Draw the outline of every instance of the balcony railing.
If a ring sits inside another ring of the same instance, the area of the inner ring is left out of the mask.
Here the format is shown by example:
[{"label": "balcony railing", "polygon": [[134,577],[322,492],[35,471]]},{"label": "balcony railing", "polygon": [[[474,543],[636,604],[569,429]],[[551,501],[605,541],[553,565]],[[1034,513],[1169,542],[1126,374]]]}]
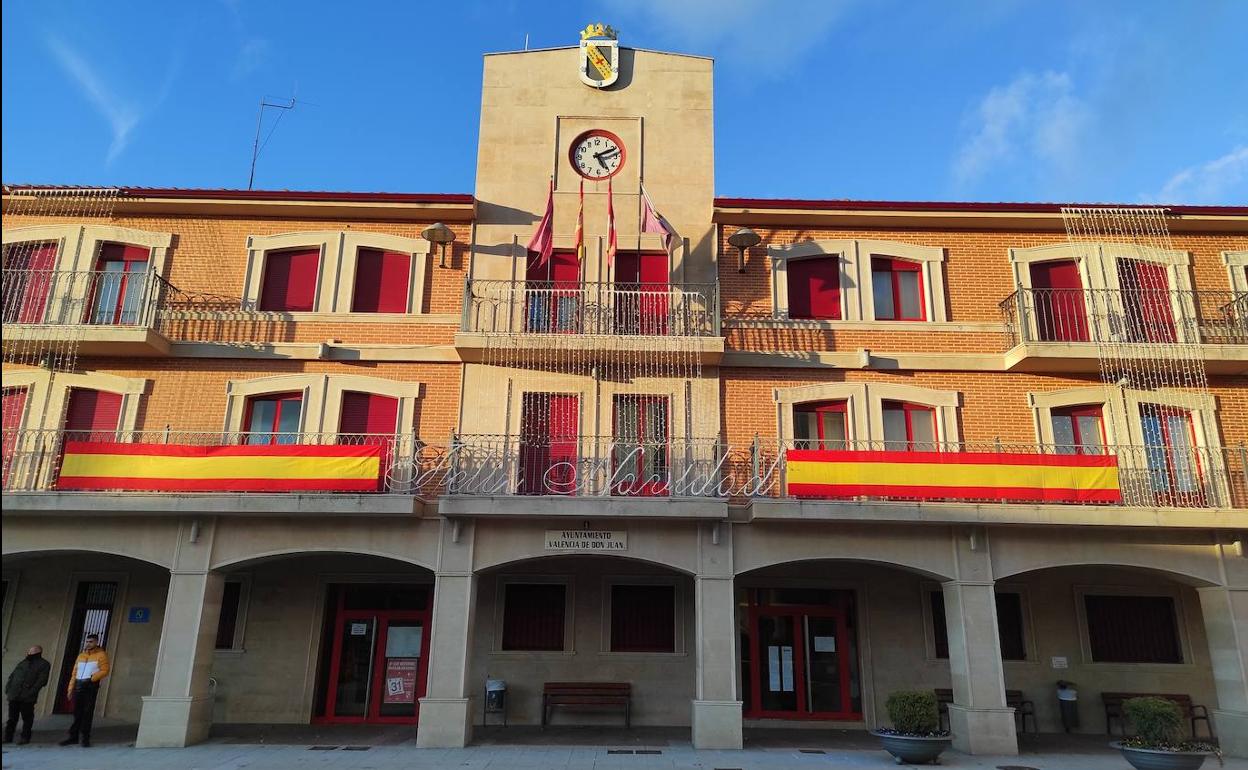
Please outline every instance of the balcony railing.
[{"label": "balcony railing", "polygon": [[[1140,507],[1207,508],[1248,507],[1248,447],[1113,446],[1080,455],[1074,447],[988,444],[908,444],[901,442],[780,442],[759,440],[731,446],[714,439],[675,439],[658,442],[579,436],[553,439],[511,435],[455,435],[447,446],[430,445],[411,435],[319,433],[264,433],[201,431],[129,431],[87,434],[53,430],[3,431],[4,491],[239,492],[361,492],[420,496],[556,496],[709,499],[790,498],[812,500],[978,503],[1000,505],[1022,503]],[[267,457],[336,455],[341,447],[368,447],[378,460],[362,475],[351,469],[351,489],[292,487],[278,474],[267,480],[259,465]],[[115,470],[83,479],[82,454],[112,455]],[[202,455],[236,470],[186,469],[187,458]],[[144,458],[142,477],[137,477],[130,454]],[[241,464],[247,479],[231,478]],[[165,457],[178,459],[162,467]]]},{"label": "balcony railing", "polygon": [[171,288],[165,280],[153,272],[14,270],[5,270],[3,274],[2,299],[2,320],[5,325],[103,326],[110,327],[151,327],[155,325],[157,309]]},{"label": "balcony railing", "polygon": [[1248,344],[1248,295],[1224,291],[1131,290],[1117,289],[1019,289],[999,304],[1011,346],[1032,343],[1080,343],[1159,345],[1172,344]]},{"label": "balcony railing", "polygon": [[589,282],[486,280],[469,279],[465,286],[463,331],[508,334],[563,334],[629,336],[716,336],[718,323],[717,290],[715,284],[687,284],[676,286],[653,284]]}]

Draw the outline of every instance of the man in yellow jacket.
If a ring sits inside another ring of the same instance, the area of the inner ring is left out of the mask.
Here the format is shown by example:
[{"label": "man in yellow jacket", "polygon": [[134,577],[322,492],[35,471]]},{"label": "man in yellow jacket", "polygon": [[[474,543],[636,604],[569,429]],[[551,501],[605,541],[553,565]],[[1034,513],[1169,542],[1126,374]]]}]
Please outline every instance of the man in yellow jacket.
[{"label": "man in yellow jacket", "polygon": [[98,634],[88,634],[84,641],[84,650],[76,659],[69,678],[67,696],[72,701],[74,709],[74,718],[67,738],[59,742],[61,746],[68,746],[80,741],[82,747],[89,747],[95,707],[100,683],[109,673],[110,665],[107,653],[98,646]]}]

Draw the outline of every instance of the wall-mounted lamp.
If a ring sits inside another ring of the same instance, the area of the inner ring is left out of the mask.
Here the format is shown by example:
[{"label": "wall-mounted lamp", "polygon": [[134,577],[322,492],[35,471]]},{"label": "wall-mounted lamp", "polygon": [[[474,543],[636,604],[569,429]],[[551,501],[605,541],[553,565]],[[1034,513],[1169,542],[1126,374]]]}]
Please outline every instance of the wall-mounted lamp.
[{"label": "wall-mounted lamp", "polygon": [[421,234],[424,239],[440,247],[440,260],[439,267],[446,268],[446,247],[456,239],[455,233],[451,229],[441,222],[437,222],[423,230]]},{"label": "wall-mounted lamp", "polygon": [[745,254],[746,250],[755,246],[761,242],[761,237],[754,231],[747,227],[742,227],[728,237],[729,244],[737,248],[739,252],[738,265],[738,272],[745,272]]}]

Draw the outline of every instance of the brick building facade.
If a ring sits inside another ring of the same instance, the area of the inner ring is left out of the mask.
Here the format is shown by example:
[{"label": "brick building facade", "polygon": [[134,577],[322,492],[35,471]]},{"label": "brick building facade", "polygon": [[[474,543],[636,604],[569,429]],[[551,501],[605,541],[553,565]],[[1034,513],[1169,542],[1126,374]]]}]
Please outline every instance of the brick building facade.
[{"label": "brick building facade", "polygon": [[[1052,688],[1058,678],[1079,683],[1084,732],[1105,730],[1097,695],[1117,691],[1186,693],[1212,710],[1212,727],[1229,753],[1248,754],[1248,569],[1242,538],[1248,527],[1248,208],[1170,207],[1167,250],[1115,238],[1077,243],[1059,205],[714,199],[710,60],[622,48],[618,84],[591,89],[572,76],[581,48],[486,56],[475,195],[4,188],[4,666],[39,642],[60,670],[87,630],[103,633],[116,665],[100,697],[103,717],[139,725],[139,746],[177,746],[203,739],[214,722],[389,722],[412,725],[422,746],[464,746],[481,720],[486,679],[506,680],[512,723],[542,723],[544,682],[629,682],[635,724],[689,725],[696,747],[738,747],[751,726],[882,726],[887,694],[906,687],[945,689],[955,745],[973,753],[1014,753],[1018,729],[1061,730]],[[526,250],[550,197],[554,208],[549,262]],[[643,226],[643,187],[673,237]],[[551,719],[610,723],[617,715],[555,712]],[[608,206],[614,209],[618,252],[609,256]],[[65,710],[48,687],[40,713]],[[743,227],[758,234],[754,246],[733,246]],[[576,257],[577,211],[582,211],[584,256]],[[1124,222],[1145,210],[1116,207]]]}]

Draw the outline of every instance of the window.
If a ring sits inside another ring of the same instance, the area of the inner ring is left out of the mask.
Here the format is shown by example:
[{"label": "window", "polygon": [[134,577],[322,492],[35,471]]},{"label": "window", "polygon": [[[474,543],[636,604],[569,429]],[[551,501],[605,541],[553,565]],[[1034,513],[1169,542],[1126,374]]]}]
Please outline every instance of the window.
[{"label": "window", "polygon": [[1166,265],[1119,257],[1117,267],[1125,327],[1124,332],[1129,342],[1176,342],[1177,336],[1171,301],[1169,280]]},{"label": "window", "polygon": [[1098,595],[1084,594],[1084,602],[1090,651],[1093,662],[1140,663],[1183,663],[1174,597],[1165,596]]},{"label": "window", "polygon": [[357,257],[354,290],[352,300],[352,312],[394,313],[405,313],[408,309],[408,293],[411,265],[411,254],[360,248]]},{"label": "window", "polygon": [[611,590],[611,652],[675,652],[676,647],[675,610],[675,585],[612,585]]},{"label": "window", "polygon": [[1081,406],[1052,409],[1050,413],[1054,447],[1056,454],[1100,455],[1104,453],[1105,437],[1101,405],[1087,405]]},{"label": "window", "polygon": [[840,283],[839,279],[840,262],[837,256],[791,260],[787,267],[789,317],[796,319],[827,319],[838,320],[842,318]]},{"label": "window", "polygon": [[663,396],[635,395],[616,395],[614,402],[614,476],[617,482],[614,494],[629,495],[665,495],[668,491],[668,398]]},{"label": "window", "polygon": [[936,451],[935,410],[930,407],[904,402],[886,400],[882,402],[883,423],[885,450],[904,451]]},{"label": "window", "polygon": [[801,403],[794,406],[794,429],[795,449],[805,449],[843,450],[847,448],[847,401],[842,401]]},{"label": "window", "polygon": [[27,394],[27,388],[11,387],[3,389],[3,399],[2,414],[3,418],[2,447],[3,474],[6,484],[17,443],[21,426]]},{"label": "window", "polygon": [[88,311],[88,323],[100,325],[133,325],[139,322],[144,296],[145,278],[149,265],[151,250],[147,247],[113,243],[101,243],[91,295],[91,305]]},{"label": "window", "polygon": [[[999,642],[1002,660],[1019,661],[1027,659],[1023,612],[1022,595],[1016,592],[997,591],[995,595],[995,600],[997,613]],[[949,658],[947,623],[943,591],[933,589],[929,594],[929,603],[933,627],[934,652],[937,659],[945,659]]]},{"label": "window", "polygon": [[226,580],[223,587],[221,606],[218,622],[215,644],[215,650],[226,650],[239,649],[241,645],[241,633],[242,605],[244,590],[244,583],[240,580]]},{"label": "window", "polygon": [[3,322],[8,323],[30,324],[43,322],[51,289],[56,275],[55,271],[58,248],[58,242],[12,243],[4,248],[3,277]]},{"label": "window", "polygon": [[109,442],[117,440],[123,398],[121,394],[82,388],[72,388],[69,394],[66,412],[65,428],[67,441],[88,441]]},{"label": "window", "polygon": [[550,583],[535,584],[509,583],[504,586],[503,630],[501,648],[505,651],[563,651],[565,642],[566,585]]},{"label": "window", "polygon": [[574,252],[555,251],[545,264],[538,264],[536,259],[528,265],[526,276],[526,331],[536,333],[577,333],[581,328],[581,300],[580,263]]},{"label": "window", "polygon": [[320,248],[279,251],[266,254],[259,305],[259,309],[265,311],[310,312],[314,307],[320,257]]},{"label": "window", "polygon": [[339,429],[340,441],[344,437],[355,437],[350,443],[368,443],[378,440],[387,440],[396,432],[399,406],[399,399],[378,394],[352,391],[343,392]]},{"label": "window", "polygon": [[871,261],[872,286],[876,320],[925,320],[925,311],[922,296],[921,265],[903,260],[873,257]]},{"label": "window", "polygon": [[578,452],[579,396],[573,393],[525,393],[522,400],[520,438],[520,464],[517,494],[545,495],[552,494],[574,494],[578,475]]},{"label": "window", "polygon": [[1173,501],[1201,495],[1199,458],[1196,451],[1191,415],[1187,410],[1153,404],[1142,404],[1139,409],[1151,490],[1161,499]]},{"label": "window", "polygon": [[287,393],[254,397],[247,400],[247,411],[243,423],[246,427],[243,439],[246,445],[294,444],[298,442],[301,421],[302,405],[302,393]]}]

